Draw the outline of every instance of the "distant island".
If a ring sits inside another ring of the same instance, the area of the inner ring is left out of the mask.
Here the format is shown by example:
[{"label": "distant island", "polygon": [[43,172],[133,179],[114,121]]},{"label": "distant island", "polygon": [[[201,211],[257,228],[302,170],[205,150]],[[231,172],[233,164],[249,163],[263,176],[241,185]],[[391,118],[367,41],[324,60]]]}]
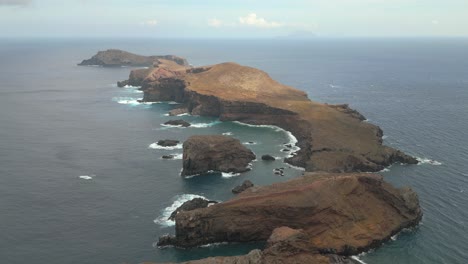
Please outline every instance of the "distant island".
[{"label": "distant island", "polygon": [[[120,87],[128,85],[139,86],[144,93],[143,102],[176,101],[182,105],[170,113],[218,117],[221,121],[238,121],[253,125],[274,125],[289,131],[297,140],[297,144],[290,147],[290,155],[284,161],[294,166],[302,167],[306,172],[303,176],[286,182],[260,187],[246,186],[237,197],[228,201],[201,207],[185,206],[175,212],[176,235],[160,237],[159,246],[175,245],[181,247],[192,247],[215,242],[237,242],[268,241],[264,251],[255,250],[244,256],[210,258],[189,263],[353,263],[349,257],[379,246],[401,230],[418,224],[422,217],[417,194],[409,188],[397,189],[385,182],[381,176],[363,172],[377,172],[394,163],[417,164],[416,159],[396,149],[383,145],[383,132],[378,126],[368,123],[363,115],[346,105],[330,105],[311,101],[304,92],[277,82],[263,71],[234,63],[225,63],[200,67],[190,67],[184,59],[155,58],[149,68],[132,70],[129,79],[118,83]],[[205,142],[232,142],[214,135],[194,138],[184,146],[183,162],[184,170],[190,169],[196,173],[226,167],[222,148],[212,151],[213,145]],[[122,58],[120,54],[131,54],[110,50],[99,55],[109,61],[130,61],[130,57]],[[241,156],[249,158],[240,167],[253,158],[246,149]],[[226,169],[235,172],[238,167]]]},{"label": "distant island", "polygon": [[77,65],[84,66],[92,66],[115,67],[129,66],[136,67],[148,67],[152,66],[156,63],[157,64],[158,59],[164,59],[174,61],[174,62],[183,66],[188,66],[188,62],[184,59],[176,56],[171,55],[159,56],[143,56],[139,55],[116,49],[111,49],[104,51],[100,51],[95,55],[92,58],[84,60]]}]

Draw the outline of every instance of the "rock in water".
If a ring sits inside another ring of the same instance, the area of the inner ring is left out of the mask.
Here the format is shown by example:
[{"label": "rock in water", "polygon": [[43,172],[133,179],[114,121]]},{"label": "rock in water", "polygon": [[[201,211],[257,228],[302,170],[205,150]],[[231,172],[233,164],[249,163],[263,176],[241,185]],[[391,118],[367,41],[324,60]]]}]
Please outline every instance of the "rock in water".
[{"label": "rock in water", "polygon": [[267,186],[249,188],[231,200],[195,211],[181,212],[176,215],[176,246],[189,247],[218,242],[237,242],[266,241],[275,228],[286,226],[295,229],[302,229],[309,248],[313,248],[323,252],[335,252],[341,255],[354,255],[378,246],[403,229],[416,225],[422,216],[417,195],[410,189],[397,189],[383,181],[382,176],[370,174],[323,174],[314,173],[288,181]]},{"label": "rock in water", "polygon": [[168,219],[170,220],[174,220],[177,214],[182,211],[189,211],[201,208],[205,208],[207,207],[211,204],[215,204],[218,202],[214,201],[210,201],[202,198],[195,198],[191,200],[186,202],[185,202],[172,213]]},{"label": "rock in water", "polygon": [[176,146],[179,142],[178,140],[171,140],[168,139],[164,140],[159,140],[157,143],[157,145],[161,146],[168,147]]},{"label": "rock in water", "polygon": [[174,109],[170,111],[169,112],[169,116],[175,116],[184,114],[188,113],[188,109],[186,108],[178,108]]},{"label": "rock in water", "polygon": [[236,173],[240,173],[248,171],[249,163],[256,158],[255,154],[247,148],[238,140],[227,136],[217,135],[202,135],[198,136],[193,136],[183,143],[183,170],[181,174],[182,176],[186,176],[207,173],[211,171],[217,172]]},{"label": "rock in water", "polygon": [[165,121],[164,125],[177,126],[183,127],[187,127],[191,126],[191,124],[183,120],[171,120],[166,122]]},{"label": "rock in water", "polygon": [[272,156],[267,154],[268,155],[262,155],[261,159],[265,161],[275,161],[276,159],[276,158]]},{"label": "rock in water", "polygon": [[236,187],[232,189],[232,193],[237,194],[242,192],[249,188],[254,186],[254,185],[251,181],[247,180],[245,180],[241,185],[237,186]]},{"label": "rock in water", "polygon": [[158,60],[166,60],[174,62],[179,65],[184,66],[189,66],[188,62],[183,58],[171,55],[159,56],[143,56],[139,55],[116,49],[111,49],[104,51],[100,51],[90,59],[84,60],[77,65],[83,66],[90,65],[95,65],[107,67],[133,66],[146,67],[156,66],[162,63]]},{"label": "rock in water", "polygon": [[163,154],[162,159],[171,159],[175,158],[175,155],[164,155]]}]

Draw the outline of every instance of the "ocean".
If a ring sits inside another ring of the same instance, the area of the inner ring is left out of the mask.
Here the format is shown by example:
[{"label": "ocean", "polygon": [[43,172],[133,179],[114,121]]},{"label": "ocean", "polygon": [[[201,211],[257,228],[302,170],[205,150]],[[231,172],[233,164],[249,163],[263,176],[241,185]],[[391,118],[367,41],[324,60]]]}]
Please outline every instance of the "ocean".
[{"label": "ocean", "polygon": [[[175,54],[186,58],[195,66],[231,61],[262,69],[280,82],[306,91],[312,100],[336,104],[347,103],[384,130],[384,143],[418,157],[420,165],[395,165],[382,172],[386,180],[397,186],[412,186],[419,195],[424,216],[420,226],[401,233],[378,249],[358,256],[361,261],[371,264],[418,263],[467,263],[468,259],[468,80],[468,39],[324,39],[318,38],[311,40],[271,39],[267,40],[107,39],[2,39],[0,46],[0,263],[17,264],[28,262],[53,264],[124,263],[182,261],[218,255],[239,255],[264,245],[260,243],[211,245],[187,250],[172,248],[159,249],[155,246],[159,236],[174,232],[173,224],[166,219],[174,207],[191,198],[201,196],[213,200],[224,201],[232,197],[231,189],[247,178],[259,186],[300,176],[303,172],[279,161],[269,163],[254,161],[250,172],[238,176],[226,175],[206,175],[189,178],[180,178],[182,160],[162,160],[161,155],[182,153],[181,148],[165,149],[154,148],[153,143],[161,139],[184,140],[192,134],[228,134],[241,140],[259,156],[266,153],[283,158],[282,145],[295,139],[288,133],[273,127],[255,127],[203,117],[184,116],[178,117],[196,125],[186,129],[165,127],[160,124],[172,119],[165,114],[178,105],[169,103],[139,104],[136,100],[143,96],[135,87],[117,88],[116,82],[127,78],[131,68],[80,67],[75,65],[100,50],[116,48],[146,55]],[[273,168],[285,167],[285,177],[273,175]]]}]

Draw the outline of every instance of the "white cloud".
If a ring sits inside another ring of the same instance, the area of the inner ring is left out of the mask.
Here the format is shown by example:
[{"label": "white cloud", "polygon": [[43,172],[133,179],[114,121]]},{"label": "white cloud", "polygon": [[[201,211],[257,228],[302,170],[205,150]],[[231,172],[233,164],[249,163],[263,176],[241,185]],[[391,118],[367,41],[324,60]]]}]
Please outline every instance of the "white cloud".
[{"label": "white cloud", "polygon": [[439,25],[439,21],[437,20],[433,20],[430,22],[434,25]]},{"label": "white cloud", "polygon": [[219,27],[223,26],[223,22],[221,20],[214,18],[213,19],[209,19],[208,21],[208,25],[212,27]]},{"label": "white cloud", "polygon": [[141,24],[145,26],[149,26],[153,27],[158,25],[158,21],[154,19],[150,19],[152,20],[148,20],[141,23]]},{"label": "white cloud", "polygon": [[256,13],[251,13],[244,17],[239,17],[239,20],[240,24],[250,26],[264,28],[271,28],[280,27],[284,25],[281,23],[276,22],[272,21],[268,21],[263,18],[257,17]]}]

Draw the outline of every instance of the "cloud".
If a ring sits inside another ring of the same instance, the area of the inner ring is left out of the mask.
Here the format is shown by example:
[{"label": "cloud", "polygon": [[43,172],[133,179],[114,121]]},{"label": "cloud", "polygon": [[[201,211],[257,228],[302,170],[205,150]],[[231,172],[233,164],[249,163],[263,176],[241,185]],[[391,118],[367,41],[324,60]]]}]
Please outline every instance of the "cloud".
[{"label": "cloud", "polygon": [[239,20],[240,24],[248,26],[263,28],[274,28],[283,26],[283,24],[281,23],[276,22],[272,21],[268,21],[263,18],[257,17],[256,13],[251,13],[244,17],[239,17]]},{"label": "cloud", "polygon": [[32,0],[0,0],[0,6],[25,6],[31,4]]},{"label": "cloud", "polygon": [[150,19],[152,20],[148,20],[141,23],[142,25],[147,26],[153,27],[158,25],[158,21],[154,19]]},{"label": "cloud", "polygon": [[223,22],[221,20],[214,18],[213,19],[209,19],[208,21],[208,25],[212,27],[219,27],[223,26]]}]

